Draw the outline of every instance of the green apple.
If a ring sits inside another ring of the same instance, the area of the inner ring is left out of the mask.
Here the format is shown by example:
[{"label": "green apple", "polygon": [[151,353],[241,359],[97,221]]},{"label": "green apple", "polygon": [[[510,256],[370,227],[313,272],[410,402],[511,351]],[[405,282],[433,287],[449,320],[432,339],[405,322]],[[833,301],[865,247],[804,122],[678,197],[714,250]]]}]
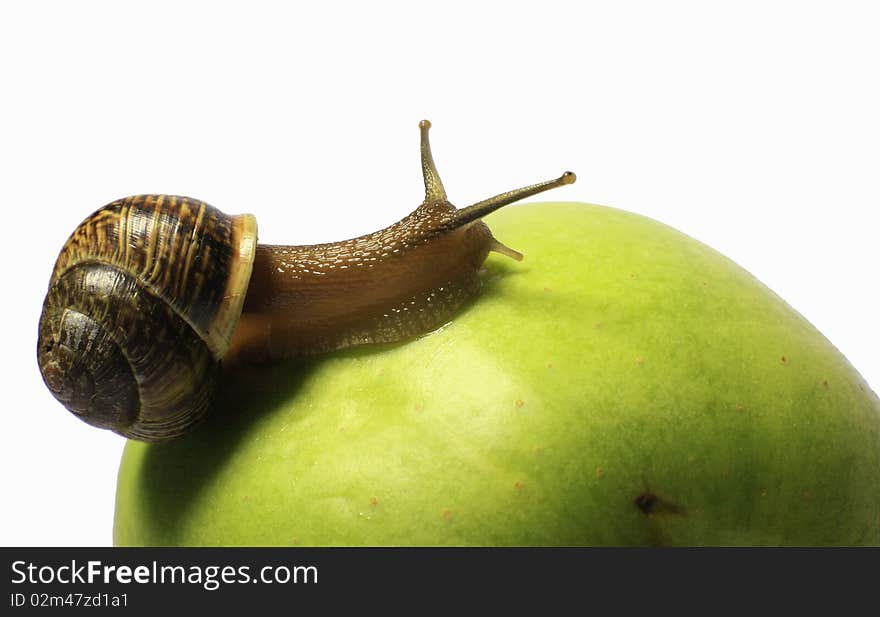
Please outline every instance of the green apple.
[{"label": "green apple", "polygon": [[650,219],[604,207],[559,202],[511,207],[486,219],[496,236],[527,255],[521,264],[494,254],[486,263],[483,291],[471,305],[440,330],[404,344],[332,354],[306,365],[291,363],[241,372],[227,386],[210,419],[192,435],[164,444],[128,443],[120,468],[114,538],[120,545],[880,545],[880,401],[846,359],[801,316],[744,270],[703,244]]}]

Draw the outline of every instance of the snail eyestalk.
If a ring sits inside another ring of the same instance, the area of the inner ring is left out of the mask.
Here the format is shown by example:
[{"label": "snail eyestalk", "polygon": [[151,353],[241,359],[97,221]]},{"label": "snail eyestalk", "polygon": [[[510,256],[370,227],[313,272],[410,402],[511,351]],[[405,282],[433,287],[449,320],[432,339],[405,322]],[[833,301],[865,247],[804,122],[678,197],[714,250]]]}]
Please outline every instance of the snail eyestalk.
[{"label": "snail eyestalk", "polygon": [[460,226],[475,220],[480,219],[502,207],[534,195],[575,182],[576,176],[573,172],[567,171],[558,178],[506,192],[500,194],[467,207],[459,209],[455,214],[454,226]]},{"label": "snail eyestalk", "polygon": [[422,120],[419,124],[421,139],[421,160],[425,189],[425,203],[447,201],[447,196],[433,159],[428,134],[431,124],[429,120]]}]

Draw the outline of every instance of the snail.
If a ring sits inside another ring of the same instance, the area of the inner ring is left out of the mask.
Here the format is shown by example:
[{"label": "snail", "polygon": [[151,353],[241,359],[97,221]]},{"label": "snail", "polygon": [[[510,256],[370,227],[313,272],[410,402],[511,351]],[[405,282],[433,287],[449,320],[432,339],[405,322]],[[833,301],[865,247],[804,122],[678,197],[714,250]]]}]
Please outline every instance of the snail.
[{"label": "snail", "polygon": [[271,360],[324,353],[356,345],[401,341],[428,332],[446,323],[480,288],[479,271],[490,250],[521,260],[522,255],[495,239],[481,218],[505,205],[576,180],[571,171],[549,181],[510,191],[459,210],[449,202],[434,164],[428,137],[429,121],[419,123],[425,196],[423,203],[405,218],[375,233],[339,242],[304,246],[257,245],[257,222],[251,214],[229,215],[197,199],[165,195],[139,195],[114,201],[89,216],[70,236],[55,263],[40,321],[37,354],[43,380],[55,398],[83,421],[133,439],[159,441],[179,436],[197,424],[207,413],[221,373],[223,359]]}]

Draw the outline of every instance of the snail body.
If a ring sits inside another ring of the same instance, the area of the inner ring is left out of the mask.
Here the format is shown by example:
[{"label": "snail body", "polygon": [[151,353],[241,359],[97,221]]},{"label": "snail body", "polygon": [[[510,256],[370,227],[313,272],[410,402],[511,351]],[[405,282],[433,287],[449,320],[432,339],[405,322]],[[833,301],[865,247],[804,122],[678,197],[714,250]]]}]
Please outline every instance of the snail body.
[{"label": "snail body", "polygon": [[480,290],[479,268],[491,250],[519,259],[523,256],[497,241],[480,218],[504,205],[573,181],[574,174],[504,193],[460,210],[449,203],[432,159],[428,137],[429,122],[420,122],[425,201],[404,219],[378,232],[341,242],[302,246],[257,245],[257,224],[252,214],[230,215],[192,198],[162,195],[141,195],[114,201],[91,215],[70,235],[55,264],[39,325],[38,360],[45,384],[61,403],[87,423],[139,440],[160,441],[181,435],[206,415],[220,376],[221,359],[251,361],[314,355],[356,345],[404,340],[439,327]]}]

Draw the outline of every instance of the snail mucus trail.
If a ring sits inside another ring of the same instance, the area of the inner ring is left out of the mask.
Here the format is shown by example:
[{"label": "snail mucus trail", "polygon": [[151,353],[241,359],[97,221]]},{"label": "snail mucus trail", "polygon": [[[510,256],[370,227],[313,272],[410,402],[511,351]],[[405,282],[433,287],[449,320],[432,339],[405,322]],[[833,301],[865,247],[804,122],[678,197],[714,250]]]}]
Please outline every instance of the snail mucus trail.
[{"label": "snail mucus trail", "polygon": [[221,360],[261,361],[324,353],[356,345],[401,341],[432,330],[448,321],[480,288],[479,271],[490,250],[521,260],[523,255],[496,240],[481,218],[505,205],[575,181],[570,171],[552,180],[509,191],[459,210],[449,202],[431,154],[428,120],[419,123],[425,200],[405,218],[378,232],[339,242],[302,246],[258,245],[256,219],[248,214],[230,216],[196,199],[164,195],[139,195],[118,200],[94,212],[70,236],[56,261],[39,326],[38,360],[45,384],[59,401],[85,422],[138,440],[159,441],[182,435],[206,415],[220,375]]}]

